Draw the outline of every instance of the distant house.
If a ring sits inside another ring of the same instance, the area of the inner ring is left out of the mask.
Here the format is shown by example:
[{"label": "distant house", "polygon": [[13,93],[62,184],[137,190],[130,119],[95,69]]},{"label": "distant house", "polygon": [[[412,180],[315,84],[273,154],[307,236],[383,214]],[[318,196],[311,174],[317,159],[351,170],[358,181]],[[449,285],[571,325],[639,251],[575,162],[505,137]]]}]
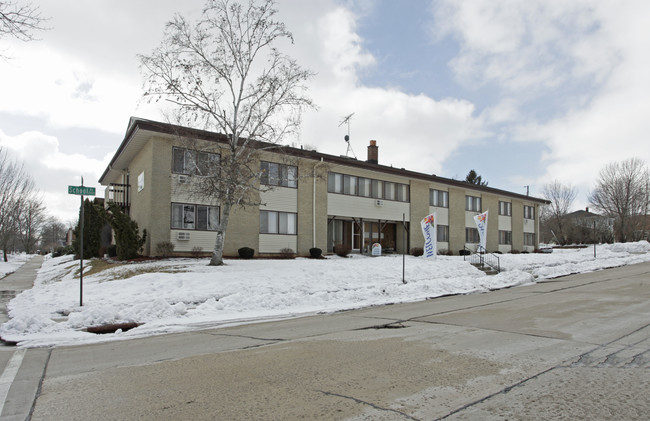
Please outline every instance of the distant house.
[{"label": "distant house", "polygon": [[[256,165],[263,171],[259,183],[272,189],[260,194],[260,206],[232,209],[223,254],[232,257],[240,247],[251,247],[259,254],[273,255],[288,247],[300,255],[307,255],[313,246],[330,253],[337,244],[347,245],[353,252],[370,253],[374,243],[381,243],[383,252],[407,252],[413,247],[422,247],[424,242],[420,221],[428,214],[436,211],[438,222],[438,250],[448,250],[456,254],[465,247],[476,249],[479,238],[473,216],[489,209],[487,251],[532,251],[539,246],[539,209],[549,201],[494,188],[379,164],[379,149],[376,141],[370,141],[367,161],[287,147],[259,150]],[[228,138],[221,134],[136,118],[132,118],[122,142],[99,181],[106,187],[105,201],[118,203],[148,233],[144,254],[156,255],[156,244],[171,241],[177,254],[188,254],[195,250],[211,251],[215,242],[215,225],[221,215],[221,206],[210,198],[190,194],[190,187],[199,173],[210,173],[209,162],[218,162],[228,149],[222,147]],[[194,170],[187,165],[194,162],[206,167]],[[188,140],[192,140],[192,149],[188,148]]]},{"label": "distant house", "polygon": [[603,216],[589,211],[588,207],[584,210],[580,210],[567,214],[564,218],[566,222],[565,225],[567,229],[569,241],[573,243],[593,243],[594,239],[598,243],[612,242],[614,238],[614,218]]}]

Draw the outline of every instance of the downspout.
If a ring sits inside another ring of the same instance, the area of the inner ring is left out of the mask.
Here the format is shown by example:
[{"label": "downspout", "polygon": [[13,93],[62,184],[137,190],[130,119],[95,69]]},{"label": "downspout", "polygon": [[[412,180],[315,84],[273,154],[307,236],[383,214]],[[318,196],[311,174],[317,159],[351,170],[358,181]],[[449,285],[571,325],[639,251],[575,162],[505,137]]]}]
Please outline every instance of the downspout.
[{"label": "downspout", "polygon": [[316,170],[318,166],[324,164],[322,156],[320,161],[314,165],[313,172],[313,193],[312,216],[312,222],[313,230],[312,234],[313,246],[311,247],[316,248]]}]

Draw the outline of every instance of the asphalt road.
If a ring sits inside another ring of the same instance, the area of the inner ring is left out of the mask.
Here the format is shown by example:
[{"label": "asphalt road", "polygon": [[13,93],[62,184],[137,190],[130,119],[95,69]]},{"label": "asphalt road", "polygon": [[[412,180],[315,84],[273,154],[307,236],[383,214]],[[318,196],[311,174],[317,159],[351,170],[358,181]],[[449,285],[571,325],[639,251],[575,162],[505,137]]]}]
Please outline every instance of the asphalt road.
[{"label": "asphalt road", "polygon": [[[445,297],[417,303],[394,305],[287,320],[86,346],[27,350],[6,399],[1,419],[64,420],[301,420],[428,420],[437,419],[460,420],[610,420],[648,420],[650,406],[650,263],[543,281],[533,285],[480,294]],[[0,354],[0,369],[18,350],[4,348]]]}]

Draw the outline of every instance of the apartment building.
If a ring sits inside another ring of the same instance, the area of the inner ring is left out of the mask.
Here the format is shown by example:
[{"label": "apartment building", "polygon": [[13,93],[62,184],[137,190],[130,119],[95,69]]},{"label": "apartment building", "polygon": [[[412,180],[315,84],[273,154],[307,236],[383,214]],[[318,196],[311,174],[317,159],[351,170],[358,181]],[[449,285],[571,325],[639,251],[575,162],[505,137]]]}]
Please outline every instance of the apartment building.
[{"label": "apartment building", "polygon": [[[353,252],[370,253],[372,244],[381,243],[383,253],[401,253],[423,245],[424,239],[420,227],[420,219],[436,211],[438,223],[438,251],[448,250],[456,254],[464,248],[476,249],[479,239],[473,217],[489,209],[487,248],[490,252],[532,251],[538,247],[540,207],[549,202],[542,199],[422,173],[381,165],[378,142],[372,140],[367,148],[367,161],[294,148],[260,149],[254,158],[261,171],[259,205],[233,209],[226,233],[224,256],[235,256],[240,247],[251,247],[260,255],[273,255],[288,247],[300,255],[308,255],[310,248],[317,247],[330,253],[336,244],[346,244]],[[224,135],[131,117],[124,139],[99,181],[106,188],[104,200],[118,203],[148,234],[144,251],[146,255],[156,255],[156,245],[164,241],[173,242],[176,253],[211,252],[216,238],[215,229],[221,215],[221,205],[192,187],[202,176],[213,176],[211,164],[219,160],[226,140]]]}]

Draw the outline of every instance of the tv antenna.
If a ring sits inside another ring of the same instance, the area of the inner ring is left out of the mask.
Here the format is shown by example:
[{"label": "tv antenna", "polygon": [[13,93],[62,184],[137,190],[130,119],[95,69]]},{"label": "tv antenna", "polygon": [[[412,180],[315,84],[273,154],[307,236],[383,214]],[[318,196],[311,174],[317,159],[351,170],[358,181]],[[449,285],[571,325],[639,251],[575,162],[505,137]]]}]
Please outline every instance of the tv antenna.
[{"label": "tv antenna", "polygon": [[343,118],[343,119],[339,125],[339,127],[344,124],[347,124],[348,134],[344,136],[344,139],[347,144],[346,157],[348,157],[349,153],[352,153],[352,155],[356,160],[356,156],[351,146],[350,141],[350,122],[351,118],[354,114],[354,112],[347,116]]}]

